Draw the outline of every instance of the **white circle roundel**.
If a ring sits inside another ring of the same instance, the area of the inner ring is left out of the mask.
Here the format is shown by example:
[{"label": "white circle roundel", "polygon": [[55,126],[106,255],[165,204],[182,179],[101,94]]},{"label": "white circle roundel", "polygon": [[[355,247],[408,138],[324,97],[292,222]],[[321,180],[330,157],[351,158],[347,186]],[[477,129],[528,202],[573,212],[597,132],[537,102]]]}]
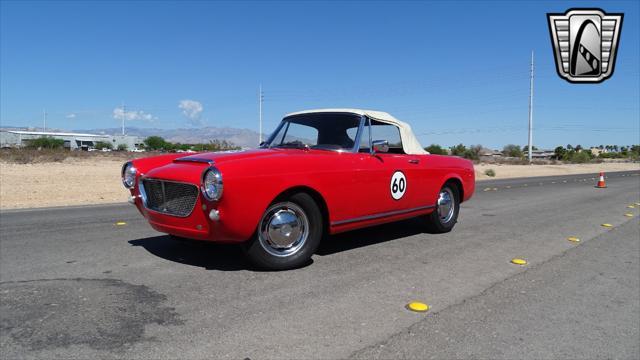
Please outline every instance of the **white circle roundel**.
[{"label": "white circle roundel", "polygon": [[400,171],[395,171],[391,178],[390,187],[391,197],[392,195],[393,199],[398,200],[402,198],[406,191],[407,183],[405,175]]}]

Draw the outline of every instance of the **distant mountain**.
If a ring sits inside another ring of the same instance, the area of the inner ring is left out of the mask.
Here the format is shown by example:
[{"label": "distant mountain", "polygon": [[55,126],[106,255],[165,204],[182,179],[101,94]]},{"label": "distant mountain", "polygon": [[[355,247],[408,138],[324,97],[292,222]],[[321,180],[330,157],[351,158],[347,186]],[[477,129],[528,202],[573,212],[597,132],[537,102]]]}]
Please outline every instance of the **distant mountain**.
[{"label": "distant mountain", "polygon": [[[226,127],[219,128],[215,127],[172,129],[142,128],[128,127],[125,129],[127,135],[137,136],[144,138],[151,136],[160,136],[168,141],[176,143],[206,143],[212,140],[225,140],[241,147],[257,147],[259,135],[257,132],[247,129],[242,129]],[[117,134],[121,134],[121,128],[104,128],[106,129],[74,130],[76,132],[99,134],[107,134],[112,135]]]}]

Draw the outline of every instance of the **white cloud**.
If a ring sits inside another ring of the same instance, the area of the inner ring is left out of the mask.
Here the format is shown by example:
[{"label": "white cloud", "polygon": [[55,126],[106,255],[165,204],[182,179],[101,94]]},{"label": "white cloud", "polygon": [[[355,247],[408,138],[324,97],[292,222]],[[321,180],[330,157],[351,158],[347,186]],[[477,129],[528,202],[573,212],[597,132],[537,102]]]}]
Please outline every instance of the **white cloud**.
[{"label": "white cloud", "polygon": [[74,119],[78,116],[77,115],[76,113],[70,113],[66,115],[66,118],[69,119]]},{"label": "white cloud", "polygon": [[151,114],[146,113],[143,111],[128,111],[121,107],[116,107],[113,111],[113,118],[119,120],[133,121],[137,120],[150,121],[150,122],[156,119],[158,119]]},{"label": "white cloud", "polygon": [[192,125],[202,125],[201,116],[202,111],[203,113],[203,107],[202,103],[198,102],[198,101],[185,99],[179,102],[178,106],[182,111],[183,115],[187,118]]}]

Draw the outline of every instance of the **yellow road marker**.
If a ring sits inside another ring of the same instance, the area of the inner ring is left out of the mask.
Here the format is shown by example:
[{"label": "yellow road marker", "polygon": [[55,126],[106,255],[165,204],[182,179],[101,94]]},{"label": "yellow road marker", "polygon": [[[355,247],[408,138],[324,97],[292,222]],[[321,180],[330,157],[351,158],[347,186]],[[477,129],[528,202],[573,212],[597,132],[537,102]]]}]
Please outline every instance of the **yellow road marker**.
[{"label": "yellow road marker", "polygon": [[604,223],[600,225],[603,227],[613,227],[613,225],[608,223]]},{"label": "yellow road marker", "polygon": [[120,221],[121,222],[116,222],[115,225],[118,226],[123,226],[127,224],[126,222]]},{"label": "yellow road marker", "polygon": [[527,263],[527,261],[523,259],[519,258],[515,258],[511,260],[511,263],[518,265],[526,265]]},{"label": "yellow road marker", "polygon": [[635,216],[631,213],[625,213],[624,216],[628,217],[632,217]]},{"label": "yellow road marker", "polygon": [[494,188],[491,190],[496,191],[498,190],[498,188]]},{"label": "yellow road marker", "polygon": [[640,206],[640,203],[634,203],[635,206]]},{"label": "yellow road marker", "polygon": [[407,303],[406,308],[409,310],[416,312],[425,312],[429,310],[429,305],[426,304],[421,302],[412,302],[408,304]]},{"label": "yellow road marker", "polygon": [[491,191],[491,188],[486,188],[482,191],[486,192]]},{"label": "yellow road marker", "polygon": [[635,205],[628,205],[627,208],[633,208],[631,209],[635,208]]},{"label": "yellow road marker", "polygon": [[571,236],[566,238],[568,239],[566,240],[573,242],[580,242],[580,239],[577,237]]}]

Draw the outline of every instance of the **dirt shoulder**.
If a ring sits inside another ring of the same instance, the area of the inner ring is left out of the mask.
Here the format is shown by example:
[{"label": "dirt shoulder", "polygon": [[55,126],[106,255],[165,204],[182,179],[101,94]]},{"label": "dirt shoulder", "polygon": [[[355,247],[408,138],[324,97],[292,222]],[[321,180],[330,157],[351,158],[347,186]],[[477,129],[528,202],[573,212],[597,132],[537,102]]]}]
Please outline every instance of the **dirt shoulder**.
[{"label": "dirt shoulder", "polygon": [[[129,192],[121,185],[120,172],[124,160],[97,157],[95,158],[68,158],[61,162],[55,162],[28,164],[17,164],[0,161],[0,209],[8,209],[78,205],[99,204],[125,202]],[[600,171],[613,171],[640,170],[640,163],[603,163],[599,164],[528,165],[511,165],[481,164],[476,166],[476,175],[478,180],[538,176],[563,175],[586,173],[596,174]],[[494,169],[496,177],[489,177],[483,174],[488,169]]]},{"label": "dirt shoulder", "polygon": [[[475,166],[476,174],[476,180],[501,179],[526,177],[566,175],[590,173],[597,174],[601,171],[606,172],[640,170],[640,163],[624,162],[606,162],[597,164],[568,164],[546,165],[518,165],[496,164],[480,164]],[[495,173],[495,177],[489,177],[484,172],[489,169],[493,169]]]},{"label": "dirt shoulder", "polygon": [[96,159],[92,160],[68,158],[62,162],[58,162],[27,164],[19,164],[0,162],[0,209],[44,207],[125,202],[129,193],[122,185],[120,177],[121,167],[124,161],[116,160]]}]

